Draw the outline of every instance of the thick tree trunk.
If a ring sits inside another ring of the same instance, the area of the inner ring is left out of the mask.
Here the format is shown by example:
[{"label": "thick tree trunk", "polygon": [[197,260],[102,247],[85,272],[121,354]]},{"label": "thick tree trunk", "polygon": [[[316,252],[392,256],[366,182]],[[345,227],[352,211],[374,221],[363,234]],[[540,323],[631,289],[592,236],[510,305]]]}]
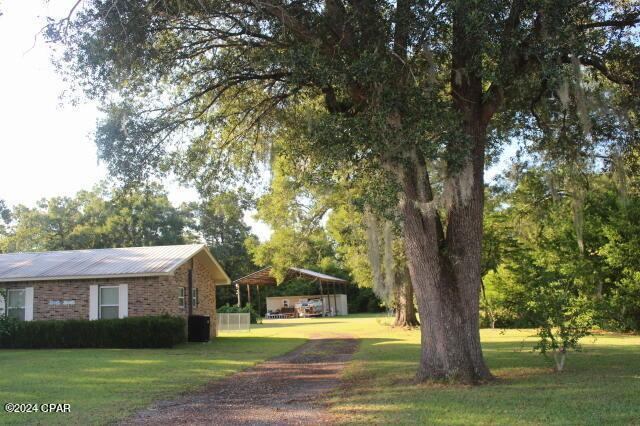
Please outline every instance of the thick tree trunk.
[{"label": "thick tree trunk", "polygon": [[407,273],[405,278],[398,288],[398,293],[396,297],[396,314],[393,326],[396,327],[410,328],[417,327],[419,324],[416,314],[414,300],[413,287]]},{"label": "thick tree trunk", "polygon": [[484,147],[485,127],[467,129],[475,144],[467,164],[457,171],[451,171],[446,183],[445,194],[447,214],[447,229],[445,234],[435,205],[426,173],[422,172],[423,162],[419,161],[405,171],[403,181],[405,200],[403,204],[405,244],[410,273],[418,304],[421,326],[422,352],[420,365],[417,375],[418,380],[443,380],[467,383],[478,383],[492,378],[483,358],[479,330],[479,302],[481,282],[481,256],[482,242]]},{"label": "thick tree trunk", "polygon": [[[485,96],[482,77],[481,38],[476,35],[475,14],[477,5],[472,2],[455,2],[453,6],[453,30],[451,76],[451,91],[453,106],[460,116],[460,127],[465,135],[458,141],[450,141],[447,148],[449,154],[443,190],[443,203],[436,206],[424,160],[418,152],[414,154],[413,165],[406,167],[402,176],[404,198],[403,209],[406,252],[412,281],[417,299],[421,326],[422,353],[417,378],[421,380],[444,380],[472,383],[482,382],[493,378],[483,359],[479,329],[479,314],[484,192],[484,166],[487,124],[499,105],[502,95],[498,87],[490,88]],[[446,210],[446,220],[441,220],[439,209]]]},{"label": "thick tree trunk", "polygon": [[[419,211],[415,207],[407,206],[406,231],[405,237],[412,281],[418,302],[422,336],[421,335],[422,350],[420,366],[417,375],[418,380],[447,380],[474,383],[490,379],[491,375],[485,364],[480,343],[479,326],[479,260],[474,264],[474,255],[459,257],[454,253],[442,252],[432,237],[433,232],[426,228]],[[477,233],[464,233],[456,237],[472,245],[482,237]]]}]

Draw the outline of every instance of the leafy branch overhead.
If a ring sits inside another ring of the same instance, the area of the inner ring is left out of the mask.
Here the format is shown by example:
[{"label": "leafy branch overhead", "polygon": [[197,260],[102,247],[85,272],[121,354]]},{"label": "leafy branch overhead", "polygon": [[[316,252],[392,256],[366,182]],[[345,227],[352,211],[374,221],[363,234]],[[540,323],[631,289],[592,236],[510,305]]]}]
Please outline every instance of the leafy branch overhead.
[{"label": "leafy branch overhead", "polygon": [[[463,110],[477,107],[481,120],[488,120],[511,92],[521,96],[519,79],[536,74],[542,83],[575,57],[607,78],[637,90],[637,65],[621,70],[622,53],[636,48],[622,31],[637,22],[638,12],[630,6],[611,4],[607,10],[589,2],[537,2],[513,1],[510,7],[480,6],[458,35],[450,32],[452,8],[445,3],[400,1],[396,9],[384,2],[353,3],[341,1],[294,3],[276,1],[134,2],[109,0],[82,3],[69,19],[48,26],[48,37],[69,47],[61,63],[88,94],[107,100],[109,117],[100,127],[101,156],[121,174],[131,179],[158,166],[168,146],[178,147],[184,139],[209,146],[210,155],[226,146],[250,142],[254,150],[237,148],[207,167],[220,169],[219,178],[229,171],[225,165],[230,158],[247,167],[269,141],[270,132],[276,124],[273,115],[304,98],[322,98],[328,111],[350,121],[358,116],[363,126],[376,126],[375,133],[365,139],[369,151],[377,138],[386,141],[369,154],[390,156],[389,141],[395,139],[396,155],[402,155],[401,147],[419,145],[430,158],[440,150],[455,151],[461,135],[451,134],[451,126],[437,125],[444,119],[455,120],[455,113],[446,101],[449,96]],[[449,48],[468,33],[483,28],[492,29],[485,35],[477,33],[479,52],[461,51],[453,55]],[[476,102],[463,96],[472,75],[482,80],[484,89]],[[346,152],[355,160],[366,154],[363,146],[354,146]],[[606,31],[616,32],[618,37],[600,45]],[[498,58],[492,62],[481,56],[486,51]],[[371,133],[371,129],[361,129],[360,133]]]}]

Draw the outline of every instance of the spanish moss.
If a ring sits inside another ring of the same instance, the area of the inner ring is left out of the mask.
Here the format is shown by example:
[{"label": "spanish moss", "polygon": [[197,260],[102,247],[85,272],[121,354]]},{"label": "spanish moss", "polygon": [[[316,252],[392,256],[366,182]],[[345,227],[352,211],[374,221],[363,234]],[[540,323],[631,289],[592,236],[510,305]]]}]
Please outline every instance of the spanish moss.
[{"label": "spanish moss", "polygon": [[384,300],[388,299],[384,281],[382,275],[381,255],[380,250],[379,228],[378,221],[374,214],[367,210],[365,212],[366,229],[367,255],[371,268],[373,283],[373,289],[374,293]]}]

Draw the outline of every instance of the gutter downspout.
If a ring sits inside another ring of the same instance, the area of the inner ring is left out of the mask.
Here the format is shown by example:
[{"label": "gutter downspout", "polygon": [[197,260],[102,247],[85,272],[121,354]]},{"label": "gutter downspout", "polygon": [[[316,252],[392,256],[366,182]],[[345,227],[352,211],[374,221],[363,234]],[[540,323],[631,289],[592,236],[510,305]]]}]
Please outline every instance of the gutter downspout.
[{"label": "gutter downspout", "polygon": [[188,313],[190,316],[193,315],[193,263],[194,265],[193,258],[191,260],[190,267],[188,271],[188,289],[189,305]]}]

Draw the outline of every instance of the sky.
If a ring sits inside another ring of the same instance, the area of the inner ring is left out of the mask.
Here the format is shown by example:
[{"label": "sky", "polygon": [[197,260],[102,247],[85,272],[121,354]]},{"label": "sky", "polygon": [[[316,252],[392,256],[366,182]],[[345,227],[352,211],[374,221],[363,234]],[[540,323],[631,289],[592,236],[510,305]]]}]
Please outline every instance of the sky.
[{"label": "sky", "polygon": [[[101,180],[109,179],[105,166],[98,163],[96,149],[92,136],[99,113],[97,104],[87,102],[75,105],[62,101],[60,96],[67,88],[66,84],[55,70],[51,62],[51,49],[38,34],[45,23],[47,15],[56,18],[66,16],[76,0],[0,0],[0,59],[0,163],[0,197],[10,205],[22,204],[33,206],[38,200],[55,196],[70,196],[83,189],[90,189]],[[174,204],[198,199],[197,192],[191,188],[182,187],[169,180],[165,185],[169,192],[169,197]],[[268,226],[252,219],[250,211],[244,218],[261,240],[269,239],[270,231]]]}]

